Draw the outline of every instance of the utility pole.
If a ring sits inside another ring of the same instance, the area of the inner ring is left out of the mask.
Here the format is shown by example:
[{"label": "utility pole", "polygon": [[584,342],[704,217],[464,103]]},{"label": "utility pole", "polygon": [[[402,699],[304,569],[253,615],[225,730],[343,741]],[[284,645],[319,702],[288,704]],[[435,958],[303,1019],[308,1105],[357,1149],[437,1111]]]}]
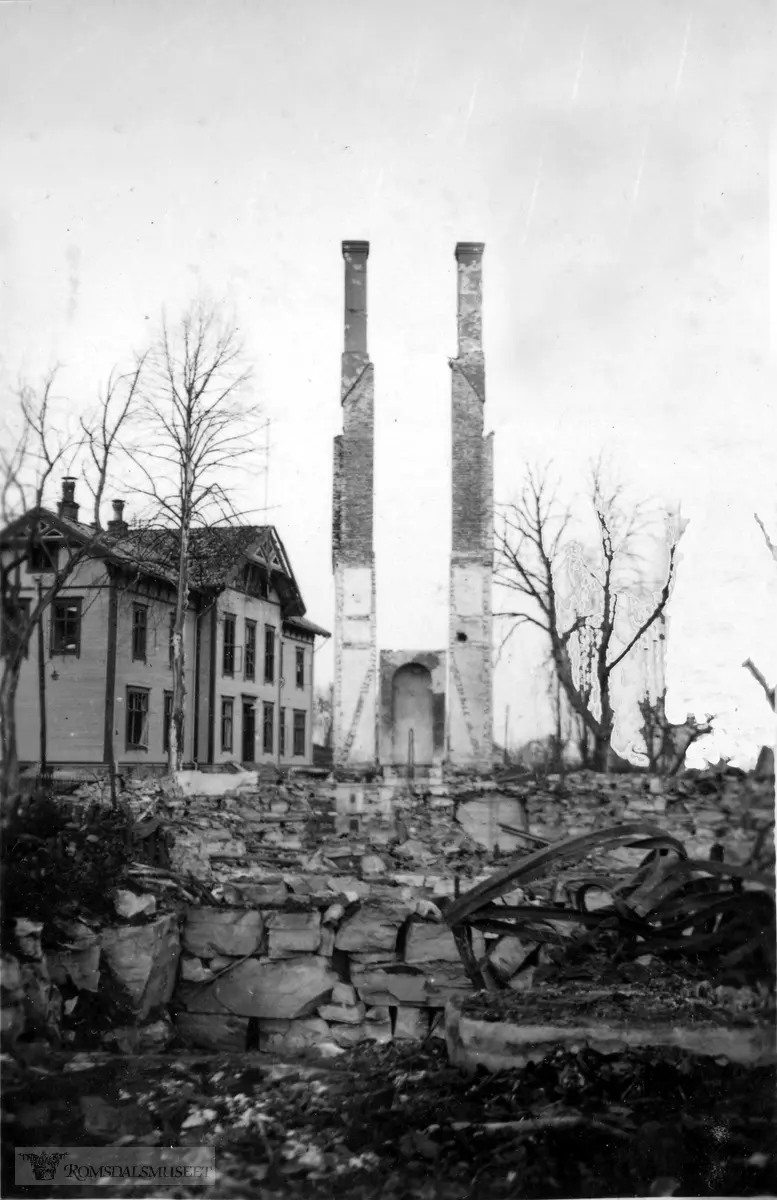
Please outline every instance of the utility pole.
[{"label": "utility pole", "polygon": [[44,786],[48,781],[49,772],[47,760],[47,731],[45,657],[42,599],[42,580],[39,576],[37,580],[38,599],[40,610],[37,626],[38,672],[39,707],[40,761],[39,779]]},{"label": "utility pole", "polygon": [[268,417],[265,423],[265,478],[264,499],[265,519],[266,521],[266,515],[269,510],[269,486],[270,464],[270,418]]}]

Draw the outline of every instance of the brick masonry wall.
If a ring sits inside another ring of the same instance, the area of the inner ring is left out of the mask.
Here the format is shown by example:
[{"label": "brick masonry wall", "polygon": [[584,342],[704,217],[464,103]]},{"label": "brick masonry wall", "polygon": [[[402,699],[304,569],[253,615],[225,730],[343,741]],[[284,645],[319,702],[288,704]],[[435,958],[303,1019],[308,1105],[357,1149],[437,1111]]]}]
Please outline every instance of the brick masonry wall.
[{"label": "brick masonry wall", "polygon": [[373,538],[374,476],[374,369],[367,352],[366,268],[368,249],[367,243],[344,243],[345,275],[344,348],[342,357],[341,396],[344,432],[335,439],[333,494],[333,569],[335,577],[335,593],[333,743],[335,763],[340,766],[373,766],[376,758],[377,667]]},{"label": "brick masonry wall", "polygon": [[485,364],[482,349],[482,245],[461,243],[457,248],[458,316],[459,357],[451,361],[452,379],[452,547],[449,598],[448,758],[451,763],[488,770],[492,756],[492,608],[491,595],[493,556],[493,433],[484,438]]}]

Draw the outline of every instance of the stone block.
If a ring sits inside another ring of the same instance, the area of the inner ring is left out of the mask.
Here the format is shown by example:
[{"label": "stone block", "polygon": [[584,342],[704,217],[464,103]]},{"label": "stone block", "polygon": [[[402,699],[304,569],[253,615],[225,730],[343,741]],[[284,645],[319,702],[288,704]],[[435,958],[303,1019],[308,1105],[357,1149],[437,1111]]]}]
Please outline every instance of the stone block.
[{"label": "stone block", "polygon": [[221,909],[202,906],[188,908],[183,930],[183,947],[193,955],[207,959],[219,954],[238,957],[255,952],[261,943],[263,928],[262,915],[257,911],[237,909]]},{"label": "stone block", "polygon": [[151,893],[139,894],[127,889],[117,888],[112,891],[111,899],[115,910],[118,916],[128,920],[138,916],[146,916],[154,914],[156,910],[156,897]]},{"label": "stone block", "polygon": [[339,1004],[352,1005],[357,1003],[357,996],[355,988],[350,984],[342,982],[337,982],[332,989],[331,1002],[335,1004]]},{"label": "stone block", "polygon": [[243,956],[227,955],[218,954],[211,957],[208,965],[211,971],[218,972],[236,963]]},{"label": "stone block", "polygon": [[269,1029],[262,1022],[259,1032],[259,1046],[262,1051],[271,1052],[291,1052],[314,1047],[321,1043],[330,1039],[330,1030],[326,1021],[316,1017],[304,1019],[289,1019],[287,1027],[282,1032]]},{"label": "stone block", "polygon": [[307,1017],[330,998],[332,989],[338,978],[325,958],[309,955],[293,959],[264,960],[250,959],[238,965],[212,985],[216,999],[230,1011],[243,1016],[290,1019]]},{"label": "stone block", "polygon": [[367,1010],[365,1021],[363,1027],[364,1039],[382,1044],[391,1042],[393,1035],[390,1017],[387,1008],[373,1008]]},{"label": "stone block", "polygon": [[273,912],[266,917],[265,924],[268,931],[268,953],[271,958],[306,952],[312,953],[318,950],[321,939],[321,920],[318,912],[305,912],[297,913]]},{"label": "stone block", "polygon": [[366,1010],[364,1004],[358,1003],[352,1006],[333,1004],[321,1005],[318,1010],[318,1014],[323,1020],[348,1024],[360,1024],[364,1019]]},{"label": "stone block", "polygon": [[115,1044],[122,1054],[147,1054],[160,1053],[168,1046],[175,1036],[175,1031],[169,1018],[165,1017],[150,1023],[137,1026],[120,1026],[112,1029],[102,1038],[104,1042]]},{"label": "stone block", "polygon": [[274,907],[284,904],[288,897],[288,886],[281,880],[275,883],[259,884],[239,884],[235,889],[237,903],[250,908]]},{"label": "stone block", "polygon": [[499,978],[506,980],[512,977],[520,965],[535,947],[533,943],[526,942],[514,936],[505,936],[498,940],[489,953],[489,962],[492,968]]},{"label": "stone block", "polygon": [[120,998],[142,1019],[155,1008],[169,1002],[174,989],[180,953],[180,942],[177,917],[169,913],[141,926],[108,927],[102,931],[101,943],[103,959],[115,990]]},{"label": "stone block", "polygon": [[335,949],[336,933],[335,929],[330,926],[322,926],[320,944],[318,948],[318,953],[323,957],[331,957]]},{"label": "stone block", "polygon": [[429,1010],[420,1007],[400,1006],[396,1009],[394,1028],[394,1039],[418,1041],[425,1039],[429,1032]]},{"label": "stone block", "polygon": [[[446,962],[460,962],[460,956],[451,930],[443,925],[413,920],[409,928],[405,948],[405,961],[409,963]],[[477,957],[483,954],[485,945],[483,935],[477,931],[473,931],[473,951]]]},{"label": "stone block", "polygon": [[398,931],[403,921],[402,913],[393,908],[365,904],[359,911],[342,923],[338,931],[335,944],[338,949],[350,951],[363,951],[368,952],[395,949]]},{"label": "stone block", "polygon": [[69,980],[78,990],[97,992],[99,988],[100,964],[100,948],[98,943],[81,950],[66,950],[48,953],[47,958],[50,974],[53,981],[61,986]]},{"label": "stone block", "polygon": [[329,1036],[339,1047],[348,1048],[368,1039],[366,1027],[364,1023],[357,1025],[332,1022],[329,1026]]},{"label": "stone block", "polygon": [[446,962],[425,964],[423,969],[409,964],[391,963],[364,964],[351,962],[351,979],[361,999],[368,1005],[380,1005],[399,1006],[403,1005],[443,1007],[449,999],[470,994],[472,987],[460,964]]},{"label": "stone block", "polygon": [[207,968],[199,958],[189,956],[184,954],[181,958],[180,963],[180,977],[184,982],[199,983],[206,982],[212,979],[214,973],[212,969]]},{"label": "stone block", "polygon": [[212,874],[210,860],[206,848],[206,839],[202,834],[195,831],[175,830],[172,845],[169,850],[170,867],[175,872],[184,875],[190,874],[202,881],[209,881]]},{"label": "stone block", "polygon": [[245,1050],[248,1030],[248,1018],[226,1013],[195,1013],[186,1011],[178,1014],[176,1021],[176,1027],[184,1041],[200,1049],[216,1052],[237,1052]]},{"label": "stone block", "polygon": [[186,1011],[196,1013],[229,1015],[230,1011],[217,997],[215,991],[216,980],[212,983],[193,984],[189,983],[179,984],[175,994],[175,1005],[183,1006]]},{"label": "stone block", "polygon": [[40,962],[43,958],[42,941],[43,923],[22,917],[14,920],[14,935],[19,952],[25,957]]}]

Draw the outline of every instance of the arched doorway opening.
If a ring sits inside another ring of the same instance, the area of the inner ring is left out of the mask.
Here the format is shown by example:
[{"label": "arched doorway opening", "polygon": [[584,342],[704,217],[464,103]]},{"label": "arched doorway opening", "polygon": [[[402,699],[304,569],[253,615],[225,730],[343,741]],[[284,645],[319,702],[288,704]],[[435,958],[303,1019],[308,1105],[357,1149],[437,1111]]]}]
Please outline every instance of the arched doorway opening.
[{"label": "arched doorway opening", "polygon": [[413,765],[431,765],[433,760],[433,711],[432,676],[427,668],[417,663],[408,663],[397,670],[394,675],[392,685],[393,737],[393,760],[395,764],[408,765],[412,746]]}]

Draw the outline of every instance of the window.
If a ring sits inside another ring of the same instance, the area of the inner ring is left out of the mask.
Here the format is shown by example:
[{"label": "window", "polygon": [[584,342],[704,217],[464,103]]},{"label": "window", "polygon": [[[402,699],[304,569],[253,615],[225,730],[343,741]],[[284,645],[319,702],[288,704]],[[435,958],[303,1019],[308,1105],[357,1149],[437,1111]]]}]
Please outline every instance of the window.
[{"label": "window", "polygon": [[246,620],[245,625],[245,678],[252,680],[255,678],[256,647],[256,621]]},{"label": "window", "polygon": [[82,605],[81,597],[72,599],[55,601],[52,605],[51,654],[73,655],[80,656]]},{"label": "window", "polygon": [[268,754],[273,754],[273,740],[274,706],[272,702],[265,702],[263,706],[263,753]]},{"label": "window", "polygon": [[58,565],[59,547],[55,542],[35,543],[31,548],[28,568],[30,573],[43,573],[56,571]]},{"label": "window", "polygon": [[304,661],[305,663],[305,655],[304,648],[298,647],[296,650],[296,687],[300,689],[304,688],[305,676]]},{"label": "window", "polygon": [[172,692],[165,691],[164,696],[163,723],[163,752],[168,754],[170,747],[170,732],[172,720],[173,704],[173,696]]},{"label": "window", "polygon": [[265,658],[264,679],[265,683],[273,683],[275,676],[275,628],[272,626],[265,626]]},{"label": "window", "polygon": [[233,751],[234,704],[233,699],[229,698],[222,698],[221,721],[221,747],[222,751]]},{"label": "window", "polygon": [[294,710],[293,719],[294,724],[293,729],[293,752],[294,756],[305,756],[306,728],[306,711]]},{"label": "window", "polygon": [[279,739],[280,747],[279,751],[281,756],[286,755],[286,743],[285,712],[285,708],[281,707],[279,711]]},{"label": "window", "polygon": [[168,650],[168,666],[172,669],[174,662],[174,639],[175,621],[176,615],[174,609],[170,614],[169,619]]},{"label": "window", "polygon": [[[15,604],[10,596],[4,604],[2,628],[2,656],[9,656],[16,641],[21,634],[24,626],[29,617],[31,603],[29,598],[17,598]],[[29,638],[23,654],[26,659],[29,655]]]},{"label": "window", "polygon": [[224,620],[223,655],[223,666],[222,670],[224,675],[233,676],[235,669],[235,659],[236,617],[233,615],[225,615]]},{"label": "window", "polygon": [[147,606],[133,603],[132,610],[132,660],[146,662],[148,610]]},{"label": "window", "polygon": [[127,687],[127,712],[126,749],[148,749],[148,729],[149,691],[146,689]]}]

